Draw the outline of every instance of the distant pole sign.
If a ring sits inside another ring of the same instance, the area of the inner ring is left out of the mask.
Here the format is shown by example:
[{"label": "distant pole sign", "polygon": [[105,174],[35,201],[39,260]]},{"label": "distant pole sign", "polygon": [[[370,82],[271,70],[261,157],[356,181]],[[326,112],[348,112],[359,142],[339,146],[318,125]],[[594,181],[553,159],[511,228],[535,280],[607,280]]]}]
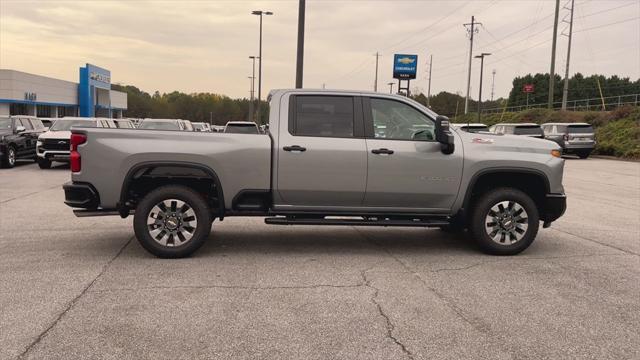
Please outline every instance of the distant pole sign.
[{"label": "distant pole sign", "polygon": [[395,54],[394,57],[393,74],[393,78],[403,80],[408,80],[416,78],[417,71],[418,55]]},{"label": "distant pole sign", "polygon": [[523,92],[526,93],[533,93],[535,90],[534,84],[525,84],[523,87]]}]

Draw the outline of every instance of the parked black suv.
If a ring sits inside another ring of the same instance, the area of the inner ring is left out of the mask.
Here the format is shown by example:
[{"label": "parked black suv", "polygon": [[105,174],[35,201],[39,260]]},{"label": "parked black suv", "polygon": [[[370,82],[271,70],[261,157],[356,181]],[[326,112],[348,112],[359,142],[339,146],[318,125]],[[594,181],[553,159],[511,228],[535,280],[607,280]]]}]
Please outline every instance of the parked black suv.
[{"label": "parked black suv", "polygon": [[44,132],[45,128],[41,121],[37,118],[25,116],[4,116],[0,118],[0,166],[10,168],[14,166],[17,159],[31,159],[36,160],[36,144],[38,136]]},{"label": "parked black suv", "polygon": [[556,142],[561,146],[564,154],[573,154],[577,155],[582,159],[586,159],[594,149],[596,144],[594,130],[590,124],[586,123],[547,123],[542,125],[546,139]]}]

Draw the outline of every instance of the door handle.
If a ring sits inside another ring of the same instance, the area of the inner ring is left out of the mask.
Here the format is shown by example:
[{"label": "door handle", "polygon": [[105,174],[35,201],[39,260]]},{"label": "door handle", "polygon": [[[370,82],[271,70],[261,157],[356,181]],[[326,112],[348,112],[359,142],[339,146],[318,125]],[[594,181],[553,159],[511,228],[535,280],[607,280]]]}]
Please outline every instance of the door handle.
[{"label": "door handle", "polygon": [[394,153],[394,151],[386,148],[382,148],[378,149],[374,149],[370,151],[374,154],[383,154],[390,155]]},{"label": "door handle", "polygon": [[291,146],[284,146],[283,149],[284,151],[293,152],[302,152],[306,151],[306,148],[298,145],[293,145]]}]

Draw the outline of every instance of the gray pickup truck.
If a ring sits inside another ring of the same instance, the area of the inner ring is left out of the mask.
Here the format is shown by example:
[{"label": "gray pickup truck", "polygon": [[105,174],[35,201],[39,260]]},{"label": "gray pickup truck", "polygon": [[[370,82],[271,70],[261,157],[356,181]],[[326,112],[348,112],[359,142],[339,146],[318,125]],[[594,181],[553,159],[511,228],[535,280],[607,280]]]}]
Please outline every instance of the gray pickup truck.
[{"label": "gray pickup truck", "polygon": [[209,236],[213,220],[233,216],[262,216],[268,225],[347,225],[440,227],[449,230],[469,230],[483,251],[493,254],[508,255],[520,253],[534,241],[541,221],[545,228],[565,212],[566,202],[562,181],[564,163],[558,145],[547,140],[485,133],[471,133],[450,129],[448,120],[406,97],[362,92],[311,90],[277,90],[270,93],[269,127],[266,134],[213,133],[129,129],[73,128],[71,142],[72,181],[64,185],[66,204],[79,216],[116,215],[124,217],[134,213],[134,231],[141,245],[156,256],[170,258],[187,256],[199,248]]}]

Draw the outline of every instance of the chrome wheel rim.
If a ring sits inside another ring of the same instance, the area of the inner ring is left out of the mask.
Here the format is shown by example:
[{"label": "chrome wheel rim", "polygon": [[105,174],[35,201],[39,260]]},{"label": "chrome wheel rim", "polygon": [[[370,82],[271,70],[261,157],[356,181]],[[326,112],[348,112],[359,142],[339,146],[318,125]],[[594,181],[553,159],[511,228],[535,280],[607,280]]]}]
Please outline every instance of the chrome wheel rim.
[{"label": "chrome wheel rim", "polygon": [[8,152],[8,162],[11,166],[15,165],[15,150],[12,148],[10,148]]},{"label": "chrome wheel rim", "polygon": [[511,245],[516,243],[522,239],[527,232],[528,224],[528,214],[522,205],[514,201],[502,201],[491,207],[486,216],[485,221],[485,229],[488,236],[496,243],[502,245]]},{"label": "chrome wheel rim", "polygon": [[151,210],[148,215],[147,222],[148,231],[151,237],[159,244],[166,247],[177,247],[185,244],[192,239],[197,227],[197,217],[192,207],[184,201],[177,199],[166,199],[156,204]]}]

